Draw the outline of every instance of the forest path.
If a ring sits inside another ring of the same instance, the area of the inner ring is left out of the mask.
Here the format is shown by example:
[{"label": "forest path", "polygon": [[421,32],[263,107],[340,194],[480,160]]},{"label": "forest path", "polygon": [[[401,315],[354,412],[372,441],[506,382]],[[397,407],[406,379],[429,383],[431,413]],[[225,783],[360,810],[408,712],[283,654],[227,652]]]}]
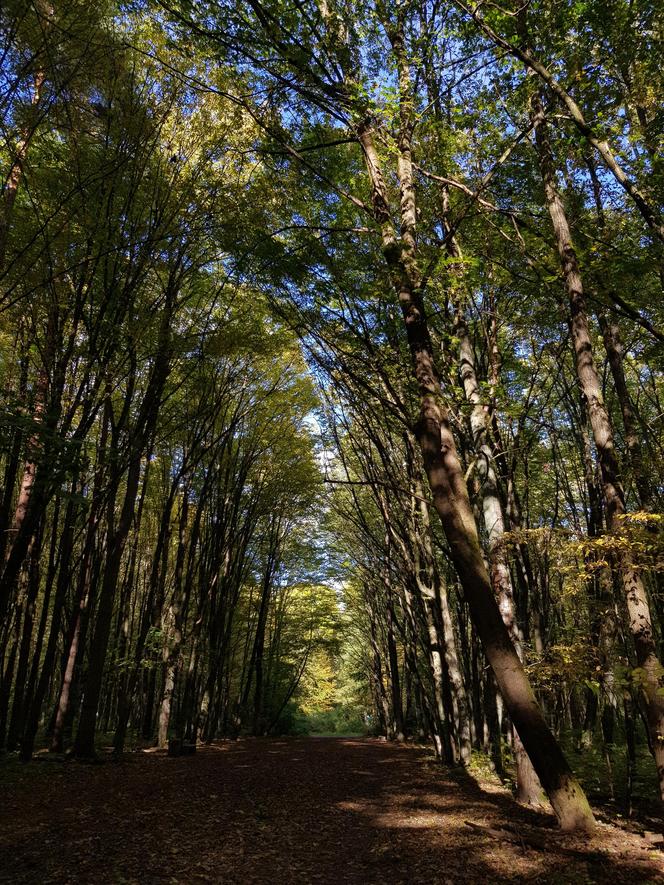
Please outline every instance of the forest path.
[{"label": "forest path", "polygon": [[[141,883],[331,883],[422,883],[448,885],[466,883],[609,883],[664,882],[663,853],[644,850],[645,840],[604,824],[589,844],[556,833],[553,818],[521,809],[500,786],[479,785],[468,774],[440,769],[426,750],[367,739],[301,738],[245,740],[202,747],[194,757],[169,758],[159,752],[133,753],[125,763],[94,766],[63,764],[0,765],[0,881],[16,883]],[[518,826],[527,844],[516,844],[466,825],[465,820],[495,828]]]}]

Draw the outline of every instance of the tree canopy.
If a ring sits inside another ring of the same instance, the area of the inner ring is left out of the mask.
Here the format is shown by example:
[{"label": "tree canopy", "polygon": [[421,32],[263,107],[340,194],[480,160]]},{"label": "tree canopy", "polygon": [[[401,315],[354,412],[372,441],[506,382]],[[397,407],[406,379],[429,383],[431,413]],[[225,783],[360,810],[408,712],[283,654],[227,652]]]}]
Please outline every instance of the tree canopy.
[{"label": "tree canopy", "polygon": [[[599,790],[623,799],[664,797],[663,381],[664,351],[664,11],[650,0],[506,3],[357,0],[93,0],[8,0],[0,11],[2,204],[0,208],[0,676],[0,746],[28,761],[42,746],[88,759],[110,742],[116,755],[141,742],[167,746],[226,737],[320,731],[357,731],[430,741],[441,763],[468,765],[475,750],[488,754],[522,801],[538,806],[546,793],[563,829],[591,830],[595,822],[585,792]],[[567,761],[586,750],[576,775]]]}]

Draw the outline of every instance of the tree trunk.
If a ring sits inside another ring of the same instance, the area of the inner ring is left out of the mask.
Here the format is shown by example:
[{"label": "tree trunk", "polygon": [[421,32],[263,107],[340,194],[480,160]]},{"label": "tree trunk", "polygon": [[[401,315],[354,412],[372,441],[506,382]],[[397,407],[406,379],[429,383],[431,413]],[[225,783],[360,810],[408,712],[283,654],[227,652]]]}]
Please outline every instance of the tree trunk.
[{"label": "tree trunk", "polygon": [[620,408],[625,434],[625,443],[640,506],[648,509],[652,503],[652,490],[649,478],[646,474],[637,423],[637,415],[628,389],[624,371],[623,348],[618,324],[607,318],[604,312],[600,311],[597,315]]},{"label": "tree trunk", "polygon": [[[594,359],[582,280],[567,218],[555,179],[555,168],[541,98],[535,95],[532,104],[532,119],[536,126],[536,140],[547,207],[551,219],[569,301],[570,325],[577,375],[587,410],[598,455],[609,531],[619,532],[621,517],[627,512],[611,424],[602,394],[600,380]],[[664,801],[664,715],[663,668],[658,658],[650,610],[644,584],[638,569],[631,564],[627,555],[616,565],[626,601],[629,623],[641,675],[640,684],[646,707],[650,741],[657,768],[660,795]]]},{"label": "tree trunk", "polygon": [[26,685],[32,642],[32,637],[36,604],[40,581],[41,528],[38,528],[33,539],[29,553],[29,561],[25,577],[26,583],[26,593],[21,640],[14,686],[14,694],[6,745],[8,750],[13,751],[16,747],[23,729],[24,717],[29,699],[26,694]]},{"label": "tree trunk", "polygon": [[97,722],[97,715],[102,685],[102,679],[112,620],[114,599],[120,569],[122,553],[131,525],[140,476],[140,455],[134,457],[129,469],[123,506],[117,529],[113,531],[110,525],[107,543],[107,554],[98,601],[94,631],[90,647],[88,670],[83,701],[74,750],[77,756],[88,758],[95,757],[94,741]]},{"label": "tree trunk", "polygon": [[[37,126],[38,112],[45,81],[45,73],[42,68],[38,68],[34,75],[29,118],[28,123],[24,128],[14,154],[9,171],[6,177],[4,187],[4,203],[0,217],[0,272],[4,271],[7,242],[11,224],[11,218],[23,173],[24,164],[27,157],[28,148]],[[51,4],[36,4],[46,6],[45,12],[52,17],[53,11]]]},{"label": "tree trunk", "polygon": [[413,111],[408,67],[403,58],[403,36],[392,39],[399,68],[400,102],[400,129],[397,170],[401,197],[401,241],[397,242],[388,207],[387,193],[369,122],[360,124],[358,133],[371,183],[374,213],[382,234],[383,251],[400,304],[420,400],[420,417],[415,429],[432,495],[473,620],[508,710],[562,827],[566,829],[593,829],[594,819],[586,798],[543,716],[498,608],[484,564],[475,522],[447,413],[441,401],[439,376],[435,365],[416,260],[416,209],[411,152],[412,121]]},{"label": "tree trunk", "polygon": [[158,746],[163,748],[167,746],[173,696],[180,659],[180,655],[183,639],[183,628],[182,617],[187,608],[189,593],[182,596],[183,574],[186,546],[186,532],[188,516],[189,493],[187,488],[184,488],[179,524],[178,547],[176,556],[173,597],[171,608],[171,614],[173,622],[173,636],[170,644],[165,644],[164,651],[165,678],[159,714],[158,735]]},{"label": "tree trunk", "polygon": [[390,674],[392,725],[393,738],[401,743],[405,737],[400,674],[394,626],[394,612],[391,590],[389,587],[386,612],[388,659]]},{"label": "tree trunk", "polygon": [[[475,354],[461,302],[461,293],[457,291],[453,294],[456,305],[455,330],[460,342],[459,370],[466,399],[471,407],[470,425],[476,461],[483,518],[488,538],[488,552],[491,582],[500,612],[519,657],[523,662],[523,638],[518,626],[513,586],[503,542],[505,522],[498,489],[498,482],[488,423],[489,413],[482,399],[476,367]],[[541,804],[541,786],[518,734],[514,732],[513,742],[517,777],[517,798],[520,803],[537,806]],[[455,263],[451,269],[453,277],[457,277],[461,271],[462,252],[446,221],[448,232],[448,251]],[[444,213],[447,220],[448,206],[444,199]],[[454,279],[453,287],[460,281]]]}]

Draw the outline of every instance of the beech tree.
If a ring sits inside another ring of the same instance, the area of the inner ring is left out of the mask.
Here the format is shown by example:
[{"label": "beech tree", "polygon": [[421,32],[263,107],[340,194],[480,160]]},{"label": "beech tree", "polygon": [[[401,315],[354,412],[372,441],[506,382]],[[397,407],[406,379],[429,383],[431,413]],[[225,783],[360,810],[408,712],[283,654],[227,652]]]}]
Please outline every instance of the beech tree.
[{"label": "beech tree", "polygon": [[613,794],[631,799],[644,754],[652,756],[650,780],[664,798],[664,709],[662,557],[662,282],[664,278],[660,14],[647,2],[526,7],[426,2],[203,2],[71,3],[6,3],[0,14],[3,194],[0,218],[0,471],[0,746],[26,760],[44,747],[90,759],[107,743],[119,758],[129,746],[291,732],[333,712],[396,740],[429,739],[441,764],[470,765],[473,750],[488,754],[502,777],[514,776],[518,800],[539,806],[547,795],[563,829],[592,830],[595,820],[569,754],[583,747]]}]

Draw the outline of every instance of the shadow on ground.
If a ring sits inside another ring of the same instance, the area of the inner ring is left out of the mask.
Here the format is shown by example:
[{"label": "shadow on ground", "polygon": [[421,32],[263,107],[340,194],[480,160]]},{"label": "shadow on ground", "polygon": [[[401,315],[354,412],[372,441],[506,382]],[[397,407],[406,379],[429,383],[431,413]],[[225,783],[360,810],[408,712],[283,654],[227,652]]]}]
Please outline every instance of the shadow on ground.
[{"label": "shadow on ground", "polygon": [[[439,769],[424,750],[365,739],[304,738],[249,740],[202,747],[194,757],[172,759],[158,753],[136,753],[119,765],[109,762],[101,766],[35,763],[21,768],[9,764],[0,775],[0,881],[16,883],[141,883],[331,883],[414,883],[549,883],[553,885],[600,883],[664,883],[663,853],[646,850],[644,840],[603,824],[590,842],[560,837],[552,817],[520,808],[503,789],[479,784],[464,772]],[[524,834],[524,843],[505,841],[495,831],[509,827]],[[469,827],[466,820],[492,828],[494,833]],[[528,833],[536,834],[540,848],[528,844]]]}]

